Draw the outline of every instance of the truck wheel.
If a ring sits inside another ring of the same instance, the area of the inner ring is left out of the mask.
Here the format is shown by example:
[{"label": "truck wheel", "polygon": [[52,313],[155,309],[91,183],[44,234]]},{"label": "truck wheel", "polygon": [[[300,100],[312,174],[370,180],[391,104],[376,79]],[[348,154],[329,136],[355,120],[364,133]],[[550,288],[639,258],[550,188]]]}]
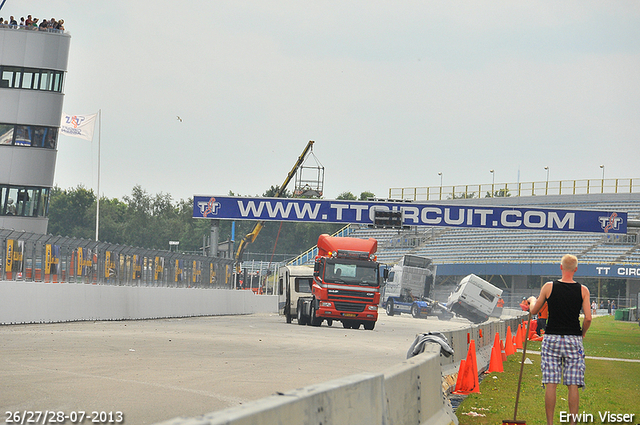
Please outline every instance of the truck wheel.
[{"label": "truck wheel", "polygon": [[330,328],[332,326],[333,322],[333,320],[331,319],[327,319],[327,324]]},{"label": "truck wheel", "polygon": [[392,316],[395,314],[393,300],[388,300],[387,303],[386,308],[386,312],[388,316]]},{"label": "truck wheel", "polygon": [[297,305],[297,319],[298,325],[305,325],[306,323],[306,321],[303,315],[302,308],[302,302],[299,301]]},{"label": "truck wheel", "polygon": [[411,309],[411,313],[413,318],[419,318],[421,317],[420,310],[417,304],[413,304]]},{"label": "truck wheel", "polygon": [[371,321],[369,322],[364,322],[364,329],[367,330],[373,330],[375,327],[376,322]]},{"label": "truck wheel", "polygon": [[314,305],[316,303],[312,301],[311,303],[310,310],[309,325],[317,327],[321,326],[323,319],[321,318],[317,318],[316,315],[316,309]]},{"label": "truck wheel", "polygon": [[348,329],[352,328],[351,327],[351,321],[345,320],[342,321],[343,328]]},{"label": "truck wheel", "polygon": [[353,329],[359,329],[361,324],[360,322],[352,322],[351,327]]}]

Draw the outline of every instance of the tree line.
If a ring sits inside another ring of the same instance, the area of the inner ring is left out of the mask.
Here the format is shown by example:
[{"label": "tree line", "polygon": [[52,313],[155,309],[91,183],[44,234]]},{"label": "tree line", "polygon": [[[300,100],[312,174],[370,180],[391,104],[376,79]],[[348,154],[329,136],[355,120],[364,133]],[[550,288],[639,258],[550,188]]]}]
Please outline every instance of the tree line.
[{"label": "tree line", "polygon": [[[168,193],[151,194],[136,184],[130,194],[121,199],[100,197],[99,240],[105,242],[155,249],[169,249],[169,241],[179,241],[179,250],[183,252],[202,252],[203,236],[207,238],[210,234],[210,220],[192,218],[193,199],[174,201]],[[243,259],[269,260],[272,256],[275,262],[298,255],[316,244],[318,236],[323,233],[334,233],[344,225],[337,224],[283,222],[267,222],[255,242],[248,246]],[[48,233],[76,238],[95,239],[97,199],[93,190],[80,185],[69,189],[53,188],[50,196]],[[257,222],[244,220],[235,222],[235,244],[251,231]],[[227,220],[220,220],[219,242],[231,240],[233,223]],[[375,196],[370,192],[362,192],[359,198],[349,192],[342,192],[337,199],[354,200],[358,199],[365,200]],[[278,186],[271,186],[262,196],[271,198],[278,190]],[[285,191],[282,197],[291,197],[291,192]]]}]

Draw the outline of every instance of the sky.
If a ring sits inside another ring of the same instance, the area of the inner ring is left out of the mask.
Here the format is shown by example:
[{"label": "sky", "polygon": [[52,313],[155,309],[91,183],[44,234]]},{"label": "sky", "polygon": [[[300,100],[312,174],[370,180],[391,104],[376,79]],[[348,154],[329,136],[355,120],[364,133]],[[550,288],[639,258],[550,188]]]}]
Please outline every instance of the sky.
[{"label": "sky", "polygon": [[[325,170],[324,197],[331,199],[346,191],[359,195],[364,190],[386,198],[390,188],[436,186],[456,185],[546,181],[548,166],[549,180],[601,179],[604,164],[607,178],[640,178],[640,2],[634,1],[325,1],[99,0],[92,1],[8,0],[0,14],[64,19],[71,41],[63,110],[69,114],[91,114],[101,110],[100,147],[100,195],[120,199],[138,185],[151,194],[166,193],[176,201],[199,195],[259,195],[284,180],[309,140],[315,140],[313,153]],[[98,190],[98,128],[92,142],[60,135],[54,184],[63,189],[81,186]]]}]

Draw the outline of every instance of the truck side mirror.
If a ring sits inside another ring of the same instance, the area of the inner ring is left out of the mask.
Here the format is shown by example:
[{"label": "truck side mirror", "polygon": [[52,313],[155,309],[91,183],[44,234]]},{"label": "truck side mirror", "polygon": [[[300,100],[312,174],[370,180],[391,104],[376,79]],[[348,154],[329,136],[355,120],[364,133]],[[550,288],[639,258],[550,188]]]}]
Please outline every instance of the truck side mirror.
[{"label": "truck side mirror", "polygon": [[389,269],[385,268],[383,272],[384,281],[385,280],[387,280],[389,276]]},{"label": "truck side mirror", "polygon": [[320,275],[321,266],[321,262],[320,261],[316,261],[314,265],[314,269],[313,276],[315,277],[319,277]]}]

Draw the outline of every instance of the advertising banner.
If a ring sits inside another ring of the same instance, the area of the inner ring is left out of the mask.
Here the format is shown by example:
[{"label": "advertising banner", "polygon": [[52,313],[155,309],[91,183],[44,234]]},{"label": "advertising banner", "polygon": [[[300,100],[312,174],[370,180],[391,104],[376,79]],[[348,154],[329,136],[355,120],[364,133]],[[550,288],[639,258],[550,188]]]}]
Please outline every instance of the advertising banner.
[{"label": "advertising banner", "polygon": [[141,278],[142,268],[143,263],[142,261],[142,257],[134,254],[131,261],[132,267],[132,280],[136,280]]},{"label": "advertising banner", "polygon": [[243,220],[316,222],[373,225],[375,212],[402,211],[403,226],[433,226],[504,229],[528,229],[601,233],[627,233],[627,213],[613,211],[554,209],[531,207],[509,207],[431,204],[396,202],[382,202],[273,198],[261,198],[210,196],[194,196],[193,218]]},{"label": "advertising banner", "polygon": [[13,256],[14,240],[9,239],[6,243],[6,252],[5,271],[8,272],[12,272],[13,270]]},{"label": "advertising banner", "polygon": [[201,262],[194,260],[193,259],[192,266],[192,283],[199,283],[201,280]]},{"label": "advertising banner", "polygon": [[154,269],[154,280],[156,281],[161,280],[163,275],[162,275],[164,268],[164,257],[155,256]]},{"label": "advertising banner", "polygon": [[57,245],[47,244],[45,251],[46,254],[45,259],[45,274],[54,275],[60,274],[59,273],[60,251],[60,247]]},{"label": "advertising banner", "polygon": [[174,282],[180,282],[184,279],[183,278],[184,260],[177,260],[176,258],[175,262],[174,273]]},{"label": "advertising banner", "polygon": [[6,272],[17,272],[17,278],[22,278],[23,267],[24,265],[23,261],[24,255],[25,242],[20,240],[7,240],[7,265]]}]

